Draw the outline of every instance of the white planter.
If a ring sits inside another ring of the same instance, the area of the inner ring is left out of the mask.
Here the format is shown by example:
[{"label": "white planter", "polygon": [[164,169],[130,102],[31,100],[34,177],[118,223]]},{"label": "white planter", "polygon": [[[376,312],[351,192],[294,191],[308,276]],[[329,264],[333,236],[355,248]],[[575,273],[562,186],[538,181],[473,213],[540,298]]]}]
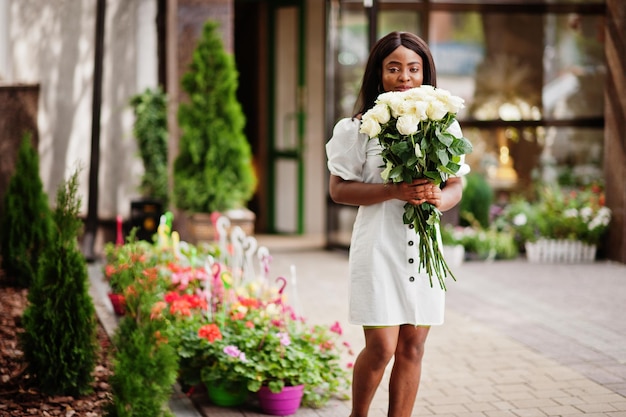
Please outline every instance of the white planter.
[{"label": "white planter", "polygon": [[463,245],[443,245],[442,251],[445,260],[449,267],[455,267],[460,265],[464,262],[465,252]]},{"label": "white planter", "polygon": [[529,262],[536,263],[579,263],[592,262],[595,260],[597,247],[580,241],[549,239],[540,239],[535,243],[527,242],[525,245],[527,258]]}]

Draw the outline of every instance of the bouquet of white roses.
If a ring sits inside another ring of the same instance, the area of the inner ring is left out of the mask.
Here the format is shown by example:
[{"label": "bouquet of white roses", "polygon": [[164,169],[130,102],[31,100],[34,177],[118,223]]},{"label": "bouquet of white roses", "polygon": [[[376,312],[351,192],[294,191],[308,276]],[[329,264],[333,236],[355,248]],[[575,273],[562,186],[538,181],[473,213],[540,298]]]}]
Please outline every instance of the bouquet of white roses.
[{"label": "bouquet of white roses", "polygon": [[[457,137],[446,131],[456,119],[457,112],[464,107],[464,100],[445,90],[423,84],[423,86],[400,92],[387,92],[379,95],[374,106],[363,115],[360,132],[366,134],[371,138],[378,138],[382,149],[381,155],[385,164],[381,176],[385,182],[403,182],[412,183],[415,179],[426,178],[438,186],[461,169],[462,156],[472,151],[472,144],[465,137]],[[405,224],[412,224],[420,239],[419,246],[420,266],[430,277],[432,287],[432,277],[437,276],[441,289],[446,289],[444,279],[447,275],[455,278],[443,257],[437,236],[441,213],[434,205],[427,203],[416,205],[408,203],[404,206],[403,220]]]}]

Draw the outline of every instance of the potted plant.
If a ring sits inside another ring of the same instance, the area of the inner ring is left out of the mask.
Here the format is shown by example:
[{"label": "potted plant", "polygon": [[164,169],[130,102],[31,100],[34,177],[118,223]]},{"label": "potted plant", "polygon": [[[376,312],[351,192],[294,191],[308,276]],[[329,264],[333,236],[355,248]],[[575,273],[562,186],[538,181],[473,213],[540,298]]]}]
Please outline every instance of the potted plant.
[{"label": "potted plant", "polygon": [[264,292],[265,296],[259,297],[259,283],[254,283],[244,288],[228,288],[223,278],[213,278],[211,294],[221,294],[211,301],[210,313],[183,319],[178,315],[179,342],[179,354],[181,358],[181,375],[187,378],[184,383],[192,386],[200,382],[206,386],[210,399],[219,402],[214,393],[214,387],[220,387],[218,392],[229,391],[238,399],[229,404],[234,405],[245,402],[248,393],[270,392],[279,393],[290,387],[300,387],[303,405],[322,407],[332,396],[341,394],[348,386],[348,369],[341,365],[342,353],[345,347],[340,341],[341,327],[337,324],[330,326],[308,326],[303,318],[297,317],[276,291]]},{"label": "potted plant", "polygon": [[130,101],[135,117],[133,131],[144,168],[144,172],[141,178],[140,190],[142,198],[131,202],[131,219],[132,227],[137,227],[137,238],[150,241],[156,232],[159,224],[160,218],[169,202],[168,179],[168,139],[167,116],[167,96],[160,88],[148,89],[131,97]]},{"label": "potted plant", "polygon": [[604,204],[604,194],[601,186],[596,184],[577,189],[564,189],[557,185],[544,185],[539,188],[538,198],[532,203],[516,198],[505,210],[504,216],[510,223],[512,229],[517,235],[520,243],[524,245],[528,259],[532,262],[567,262],[594,261],[596,254],[597,246],[608,229],[612,213]]},{"label": "potted plant", "polygon": [[122,245],[115,244],[111,242],[107,242],[104,247],[105,261],[103,268],[104,276],[108,283],[110,289],[108,295],[114,310],[117,315],[125,315],[125,298],[124,293],[135,281],[137,277],[137,268],[146,268],[150,266],[154,266],[156,262],[153,245],[146,241],[136,239],[135,235],[136,229],[132,229],[126,243]]},{"label": "potted plant", "polygon": [[[206,222],[212,212],[220,212],[241,224],[247,234],[252,234],[251,226],[255,215],[245,208],[247,203],[252,197],[257,183],[253,167],[251,148],[244,133],[245,117],[236,95],[238,84],[238,74],[233,57],[224,50],[216,21],[207,21],[193,56],[188,72],[182,77],[182,90],[187,93],[188,101],[179,104],[178,119],[181,132],[179,151],[173,166],[174,182],[173,192],[175,206],[193,219],[200,218]],[[195,241],[208,240],[205,236],[191,234]]]},{"label": "potted plant", "polygon": [[141,93],[131,97],[130,102],[134,112],[135,118],[133,133],[137,141],[139,152],[144,168],[144,172],[141,178],[140,190],[143,197],[160,201],[165,208],[168,204],[167,146],[168,140],[167,115],[167,95],[159,88],[152,89],[148,88]]}]

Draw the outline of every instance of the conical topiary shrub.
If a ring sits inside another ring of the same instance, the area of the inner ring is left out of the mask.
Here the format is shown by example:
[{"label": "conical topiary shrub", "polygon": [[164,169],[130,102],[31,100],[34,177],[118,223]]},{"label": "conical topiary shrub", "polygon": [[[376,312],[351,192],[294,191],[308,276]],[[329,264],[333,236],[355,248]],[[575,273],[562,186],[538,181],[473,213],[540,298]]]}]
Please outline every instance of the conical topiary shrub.
[{"label": "conical topiary shrub", "polygon": [[9,281],[20,287],[28,287],[33,280],[36,273],[40,253],[48,242],[51,229],[51,216],[47,195],[43,190],[39,172],[39,156],[31,141],[30,134],[23,137],[18,153],[15,170],[4,198],[4,213],[0,222],[0,252],[2,260],[2,267]]},{"label": "conical topiary shrub", "polygon": [[144,173],[141,180],[140,191],[144,197],[158,200],[167,208],[169,198],[168,194],[167,149],[168,134],[167,125],[167,96],[160,88],[152,89],[148,88],[143,92],[132,97],[130,101],[135,117],[133,131],[144,167]]},{"label": "conical topiary shrub", "polygon": [[178,117],[181,133],[179,152],[174,165],[174,202],[177,208],[193,213],[209,213],[244,207],[253,195],[256,183],[252,162],[251,149],[244,132],[245,118],[241,106],[236,97],[238,82],[238,73],[232,56],[225,51],[215,22],[208,21],[205,25],[201,38],[194,52],[189,71],[183,76],[182,87],[188,96],[188,102],[180,104]]},{"label": "conical topiary shrub", "polygon": [[88,275],[86,262],[78,247],[77,238],[83,222],[78,217],[80,202],[76,197],[77,189],[77,177],[75,173],[68,181],[59,187],[57,195],[57,206],[53,215],[55,226],[52,240],[42,254],[40,266],[28,294],[29,305],[24,313],[23,322],[25,331],[21,337],[22,347],[28,366],[28,372],[33,375],[41,391],[49,394],[80,395],[91,391],[92,374],[97,360],[98,347],[97,342],[97,324],[94,305],[88,291]]}]

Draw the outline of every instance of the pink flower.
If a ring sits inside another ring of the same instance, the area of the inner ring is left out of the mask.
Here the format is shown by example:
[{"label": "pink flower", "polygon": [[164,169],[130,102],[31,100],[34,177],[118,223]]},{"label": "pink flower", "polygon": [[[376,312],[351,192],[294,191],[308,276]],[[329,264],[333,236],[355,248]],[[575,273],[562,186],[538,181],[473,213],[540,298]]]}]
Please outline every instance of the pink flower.
[{"label": "pink flower", "polygon": [[342,335],[342,329],[340,323],[337,321],[331,326],[330,331],[331,331],[339,335]]},{"label": "pink flower", "polygon": [[285,346],[289,346],[291,342],[290,339],[289,334],[285,332],[280,332],[276,334],[279,337],[281,345]]},{"label": "pink flower", "polygon": [[226,346],[223,350],[225,354],[232,357],[239,358],[242,362],[246,362],[247,361],[245,353],[240,351],[237,347],[233,345],[228,345],[230,346]]}]

